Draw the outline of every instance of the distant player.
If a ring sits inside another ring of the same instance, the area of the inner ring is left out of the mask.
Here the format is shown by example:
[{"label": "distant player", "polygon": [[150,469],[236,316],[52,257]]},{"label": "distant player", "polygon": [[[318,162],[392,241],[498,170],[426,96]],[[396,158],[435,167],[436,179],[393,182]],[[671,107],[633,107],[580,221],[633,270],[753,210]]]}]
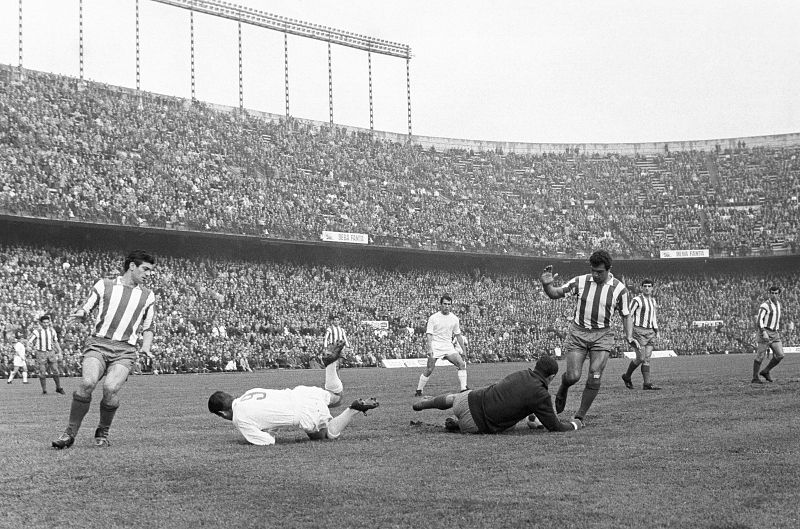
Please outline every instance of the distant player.
[{"label": "distant player", "polygon": [[55,393],[62,394],[66,394],[60,383],[59,362],[59,358],[62,353],[56,330],[53,328],[50,316],[46,314],[39,318],[39,324],[38,328],[34,330],[28,340],[29,345],[35,350],[35,356],[37,364],[38,375],[43,394],[47,394],[46,384],[47,374],[51,375],[56,386]]},{"label": "distant player", "polygon": [[631,377],[634,371],[640,366],[643,379],[643,390],[660,390],[660,387],[652,385],[650,378],[650,361],[655,341],[658,335],[657,308],[656,302],[652,295],[654,285],[652,279],[646,279],[641,282],[642,291],[639,295],[635,296],[631,303],[630,310],[633,326],[633,337],[638,343],[640,348],[636,350],[636,358],[630,362],[626,373],[621,376],[627,389],[633,389]]},{"label": "distant player", "polygon": [[457,418],[447,418],[444,426],[449,430],[464,433],[477,433],[490,434],[499,433],[512,428],[520,421],[527,418],[532,425],[536,420],[550,431],[567,431],[576,430],[584,426],[579,420],[561,421],[554,412],[548,386],[558,371],[558,362],[552,356],[542,356],[537,362],[533,370],[529,368],[515,372],[489,386],[464,392],[444,394],[436,397],[423,399],[412,406],[415,411],[427,409],[453,409]]},{"label": "distant player", "polygon": [[82,379],[78,388],[73,394],[68,424],[63,434],[51,443],[54,448],[61,449],[72,446],[83,419],[89,410],[93,391],[100,380],[104,378],[102,399],[100,403],[100,420],[94,436],[95,447],[109,447],[108,432],[119,404],[119,393],[138,357],[137,344],[141,335],[140,351],[152,358],[153,325],[156,309],[154,292],[144,285],[155,267],[155,258],[145,251],[135,250],[126,257],[123,268],[124,274],[114,279],[101,279],[94,284],[91,293],[83,306],[70,316],[71,319],[85,319],[93,309],[98,308],[91,335],[86,341],[82,366]]},{"label": "distant player", "polygon": [[[457,367],[457,375],[461,391],[467,390],[467,377],[466,364],[461,354],[466,355],[467,347],[461,333],[459,318],[452,311],[452,299],[448,294],[440,297],[440,310],[429,317],[426,330],[426,341],[427,365],[424,371],[420,376],[415,396],[422,396],[424,388],[433,372],[438,358],[445,358]],[[453,344],[454,339],[460,346],[462,353],[457,352]]]},{"label": "distant player", "polygon": [[15,341],[13,345],[14,353],[12,363],[13,367],[7,380],[7,384],[11,384],[17,373],[21,372],[23,384],[28,384],[28,374],[26,354],[26,349],[22,339],[22,333],[18,330],[15,334]]},{"label": "distant player", "polygon": [[[323,339],[323,350],[327,351],[338,341],[343,341],[346,348],[350,346],[345,329],[340,325],[340,318],[338,314],[332,313],[328,316],[329,323]],[[337,362],[337,368],[338,366],[338,360]]]},{"label": "distant player", "polygon": [[583,420],[599,391],[603,372],[614,345],[613,330],[610,319],[615,311],[621,314],[626,339],[630,346],[638,350],[638,343],[633,339],[629,308],[629,293],[624,284],[610,274],[613,259],[606,250],[597,250],[589,257],[591,273],[574,277],[561,287],[553,286],[554,277],[551,266],[546,267],[540,279],[545,293],[550,299],[558,299],[570,294],[576,298],[575,312],[563,345],[567,366],[555,399],[555,411],[560,414],[565,407],[569,388],[580,380],[583,364],[589,358],[589,372],[579,408],[574,418]]},{"label": "distant player", "polygon": [[[753,374],[751,383],[762,384],[759,375],[769,382],[774,382],[769,372],[781,362],[784,356],[780,334],[781,305],[779,298],[781,291],[780,287],[772,285],[769,289],[768,299],[760,305],[757,319],[758,329],[758,340],[753,367]],[[773,353],[773,357],[765,368],[759,371],[765,355],[770,348]]]},{"label": "distant player", "polygon": [[236,398],[226,392],[218,391],[209,397],[208,408],[210,412],[232,422],[246,440],[251,444],[265,446],[276,444],[275,434],[277,430],[289,428],[301,428],[311,440],[337,439],[359,411],[365,413],[379,406],[375,399],[358,399],[336,417],[332,417],[329,408],[337,407],[341,403],[343,387],[337,375],[336,364],[345,345],[344,340],[338,340],[330,349],[330,354],[323,358],[325,369],[325,388],[302,386],[283,390],[255,388]]}]

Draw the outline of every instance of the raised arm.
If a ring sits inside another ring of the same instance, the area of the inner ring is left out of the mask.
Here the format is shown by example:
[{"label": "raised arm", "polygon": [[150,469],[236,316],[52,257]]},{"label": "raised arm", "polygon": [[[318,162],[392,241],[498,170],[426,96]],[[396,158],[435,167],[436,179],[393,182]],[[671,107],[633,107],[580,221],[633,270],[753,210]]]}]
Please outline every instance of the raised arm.
[{"label": "raised arm", "polygon": [[565,297],[567,288],[562,287],[556,287],[552,284],[555,276],[552,272],[552,265],[547,265],[540,277],[544,292],[550,299],[557,299]]}]

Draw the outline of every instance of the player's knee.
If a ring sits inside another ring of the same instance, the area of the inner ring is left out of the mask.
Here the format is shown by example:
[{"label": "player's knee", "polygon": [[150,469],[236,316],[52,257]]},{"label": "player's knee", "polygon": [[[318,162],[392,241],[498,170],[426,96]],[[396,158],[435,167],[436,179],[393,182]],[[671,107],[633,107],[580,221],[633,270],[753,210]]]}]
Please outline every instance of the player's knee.
[{"label": "player's knee", "polygon": [[578,382],[580,378],[580,374],[578,373],[567,371],[562,376],[562,383],[568,386],[571,386]]},{"label": "player's knee", "polygon": [[650,362],[649,359],[646,359],[641,362],[642,367],[643,366],[647,366],[648,367],[650,366]]},{"label": "player's knee", "polygon": [[599,390],[601,383],[601,378],[602,374],[598,372],[594,372],[590,371],[586,383],[586,388]]},{"label": "player's knee", "polygon": [[331,393],[331,397],[330,401],[328,405],[329,408],[334,408],[340,406],[342,402],[343,396],[341,393],[329,392]]},{"label": "player's knee", "polygon": [[321,429],[321,430],[313,432],[307,432],[308,437],[312,440],[321,440],[325,439],[330,438],[327,429]]}]

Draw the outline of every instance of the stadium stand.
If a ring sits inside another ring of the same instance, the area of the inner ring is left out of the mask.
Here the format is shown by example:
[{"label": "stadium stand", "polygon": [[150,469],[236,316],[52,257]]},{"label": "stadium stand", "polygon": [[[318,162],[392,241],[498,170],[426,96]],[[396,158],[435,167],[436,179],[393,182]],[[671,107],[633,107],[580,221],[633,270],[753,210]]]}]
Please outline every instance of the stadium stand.
[{"label": "stadium stand", "polygon": [[323,231],[366,233],[372,245],[537,256],[582,257],[601,245],[620,257],[657,257],[662,249],[708,249],[712,256],[738,256],[796,254],[800,207],[800,146],[773,148],[740,146],[715,152],[666,152],[659,156],[593,155],[571,151],[539,155],[455,150],[441,151],[379,139],[368,134],[291,119],[267,120],[246,112],[224,111],[199,103],[26,70],[21,77],[14,68],[1,67],[0,85],[0,211],[13,215],[252,235],[278,239],[317,241]]}]

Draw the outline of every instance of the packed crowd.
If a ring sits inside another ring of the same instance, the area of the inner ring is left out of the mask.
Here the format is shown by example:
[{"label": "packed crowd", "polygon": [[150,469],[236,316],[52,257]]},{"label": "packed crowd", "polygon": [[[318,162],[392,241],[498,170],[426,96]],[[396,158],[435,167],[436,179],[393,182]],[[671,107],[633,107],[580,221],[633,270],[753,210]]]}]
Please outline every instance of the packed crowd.
[{"label": "packed crowd", "polygon": [[380,139],[367,134],[290,119],[270,120],[244,112],[218,110],[203,104],[29,71],[20,78],[14,69],[0,66],[0,212],[118,224],[224,232],[293,240],[318,240],[323,230],[367,234],[371,244],[448,250],[554,256],[582,256],[601,246],[618,256],[656,257],[661,249],[709,249],[713,255],[797,253],[797,233],[800,226],[800,148],[740,148],[716,152],[666,152],[660,156],[590,155],[574,151],[541,155],[451,150],[440,152],[417,145]]},{"label": "packed crowd", "polygon": [[[138,371],[164,373],[317,367],[329,314],[340,314],[350,339],[346,365],[378,365],[383,358],[423,357],[426,318],[438,309],[438,297],[444,292],[451,294],[468,343],[469,362],[531,361],[543,352],[554,353],[560,345],[575,303],[550,301],[542,293],[537,274],[489,274],[476,270],[460,272],[423,269],[401,271],[365,266],[353,267],[242,261],[203,258],[189,259],[162,256],[150,283],[158,298],[153,362],[140,363]],[[777,283],[784,287],[784,344],[799,345],[797,325],[800,321],[800,273],[759,277],[743,275],[678,276],[667,273],[656,277],[656,297],[661,307],[659,348],[687,354],[751,351],[755,343],[755,314],[769,284]],[[104,252],[14,245],[0,247],[0,324],[3,332],[0,371],[9,372],[14,336],[28,337],[40,314],[51,314],[65,353],[61,368],[66,375],[79,373],[82,345],[90,330],[85,323],[66,323],[66,316],[82,304],[96,278],[120,275],[121,256]],[[625,276],[622,264],[617,272],[635,292],[641,278]],[[367,322],[388,321],[386,333],[378,332]],[[626,350],[621,331],[616,333],[619,353]],[[698,322],[722,322],[702,327],[693,325]]]}]

